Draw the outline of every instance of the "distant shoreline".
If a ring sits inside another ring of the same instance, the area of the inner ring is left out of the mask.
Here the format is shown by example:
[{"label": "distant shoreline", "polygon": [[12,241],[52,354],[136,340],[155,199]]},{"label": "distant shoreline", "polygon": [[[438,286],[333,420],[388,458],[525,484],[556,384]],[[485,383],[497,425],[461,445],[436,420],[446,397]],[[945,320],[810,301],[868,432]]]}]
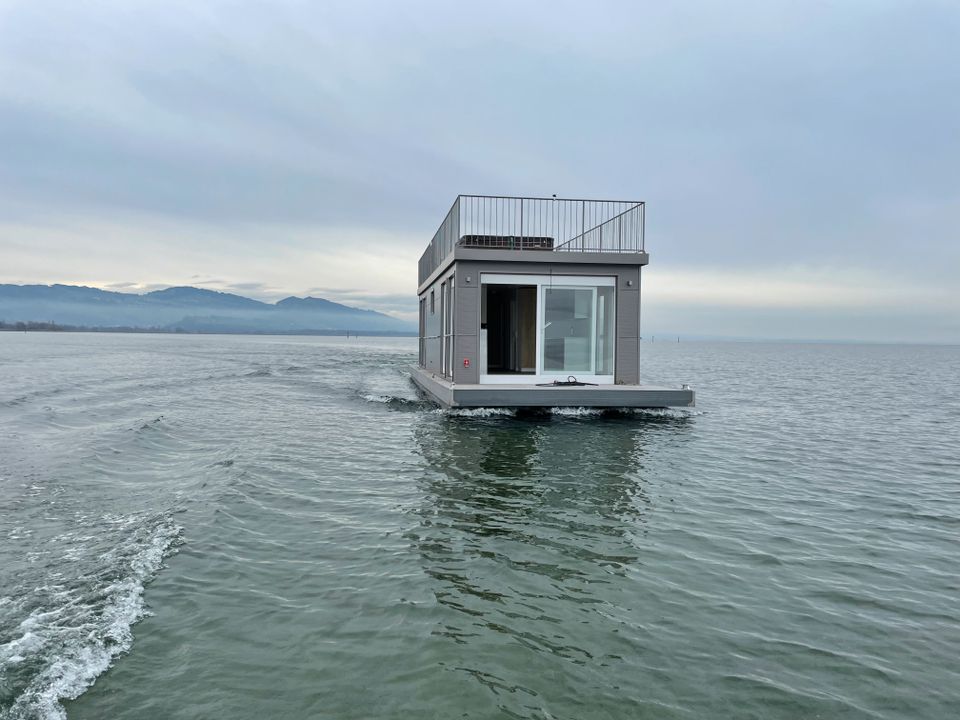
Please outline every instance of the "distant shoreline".
[{"label": "distant shoreline", "polygon": [[55,332],[78,333],[114,333],[139,334],[206,335],[319,336],[360,337],[418,337],[416,332],[362,330],[315,330],[311,329],[284,331],[273,330],[265,331],[225,330],[221,331],[209,330],[188,330],[181,328],[101,327],[62,325],[56,323],[31,321],[11,323],[0,321],[0,332]]},{"label": "distant shoreline", "polygon": [[[378,337],[419,337],[416,331],[334,330],[300,330],[284,331],[278,330],[260,331],[238,330],[188,330],[181,328],[173,328],[95,327],[63,325],[47,322],[24,322],[12,323],[0,321],[0,332],[44,332],[190,335],[286,336],[348,337]],[[734,343],[757,344],[902,346],[929,347],[960,347],[960,343],[942,342],[890,341],[874,341],[849,339],[767,338],[721,337],[692,335],[680,337],[684,343]],[[665,334],[641,339],[645,344],[677,344],[676,335]],[[659,342],[654,337],[663,337]]]}]

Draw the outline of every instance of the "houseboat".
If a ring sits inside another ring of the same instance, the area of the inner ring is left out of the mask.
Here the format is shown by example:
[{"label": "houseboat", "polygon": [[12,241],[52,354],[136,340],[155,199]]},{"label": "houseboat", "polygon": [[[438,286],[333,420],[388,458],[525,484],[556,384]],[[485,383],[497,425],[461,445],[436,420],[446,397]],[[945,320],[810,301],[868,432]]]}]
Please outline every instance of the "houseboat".
[{"label": "houseboat", "polygon": [[674,388],[640,384],[640,347],[641,269],[649,263],[644,241],[644,202],[459,195],[419,261],[419,363],[411,372],[415,384],[442,407],[634,407],[653,408],[694,406],[694,391],[686,386]]}]

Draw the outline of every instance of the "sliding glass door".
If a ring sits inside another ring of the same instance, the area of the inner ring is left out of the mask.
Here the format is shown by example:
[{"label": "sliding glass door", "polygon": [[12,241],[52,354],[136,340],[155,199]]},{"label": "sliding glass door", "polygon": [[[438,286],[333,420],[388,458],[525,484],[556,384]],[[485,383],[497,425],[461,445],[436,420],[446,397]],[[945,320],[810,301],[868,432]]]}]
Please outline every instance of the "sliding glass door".
[{"label": "sliding glass door", "polygon": [[[547,382],[558,379],[567,380],[569,376],[601,384],[614,383],[615,325],[615,278],[598,276],[517,275],[484,273],[481,277],[482,308],[481,317],[481,383]],[[536,318],[536,332],[527,334],[502,329],[505,325],[497,321],[494,311],[501,297],[518,297],[525,288],[530,290],[528,305]],[[519,342],[518,351],[536,361],[534,368],[528,360],[506,371],[496,349]]]}]

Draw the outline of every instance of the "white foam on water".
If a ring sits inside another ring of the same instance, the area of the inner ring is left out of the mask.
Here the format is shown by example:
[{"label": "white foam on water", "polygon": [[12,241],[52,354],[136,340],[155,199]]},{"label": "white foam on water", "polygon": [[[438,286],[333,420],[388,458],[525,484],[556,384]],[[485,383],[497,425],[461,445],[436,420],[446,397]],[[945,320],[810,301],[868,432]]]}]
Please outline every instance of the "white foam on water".
[{"label": "white foam on water", "polygon": [[553,415],[563,417],[588,417],[599,416],[603,414],[604,410],[600,408],[574,407],[553,407],[548,411]]},{"label": "white foam on water", "polygon": [[622,408],[609,408],[604,411],[609,412],[614,412],[621,415],[644,417],[682,418],[703,415],[703,411],[699,411],[686,408],[635,408],[626,407]]},{"label": "white foam on water", "polygon": [[394,395],[368,393],[360,396],[364,401],[379,404],[387,405],[396,408],[414,408],[423,405],[423,401],[418,398],[411,398]]},{"label": "white foam on water", "polygon": [[508,408],[452,408],[448,409],[438,408],[434,412],[454,417],[486,417],[507,416],[511,417],[515,415],[515,410]]},{"label": "white foam on water", "polygon": [[[605,408],[583,407],[554,407],[541,409],[543,412],[557,417],[583,418],[598,417],[612,413],[617,415],[639,417],[683,418],[702,415],[703,411],[671,408]],[[516,417],[517,410],[513,408],[484,408],[452,408],[448,409],[438,408],[432,412],[455,417]]]},{"label": "white foam on water", "polygon": [[359,396],[366,401],[383,404],[416,405],[422,402],[421,396],[412,382],[409,372],[394,368],[387,369],[385,368],[365,374],[357,390]]},{"label": "white foam on water", "polygon": [[60,645],[9,708],[0,712],[0,720],[25,720],[30,717],[51,720],[66,720],[66,712],[60,701],[78,697],[110,666],[114,658],[130,649],[133,641],[132,626],[147,614],[142,597],[145,585],[157,574],[166,557],[174,553],[182,529],[168,519],[158,526],[150,539],[125,563],[129,574],[96,592],[106,604],[74,616],[73,624],[65,627],[60,616],[68,610],[76,611],[77,596],[67,592],[57,592],[57,596],[65,596],[63,605],[51,610],[35,611],[20,623],[21,636],[0,647],[0,670],[36,657],[51,646]]}]

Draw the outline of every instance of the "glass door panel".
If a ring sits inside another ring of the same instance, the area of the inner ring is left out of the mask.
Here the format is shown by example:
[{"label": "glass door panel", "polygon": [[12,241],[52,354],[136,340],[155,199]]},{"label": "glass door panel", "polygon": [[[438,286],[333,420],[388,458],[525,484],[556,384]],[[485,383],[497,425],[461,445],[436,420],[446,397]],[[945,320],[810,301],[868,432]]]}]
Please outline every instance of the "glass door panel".
[{"label": "glass door panel", "polygon": [[552,287],[546,286],[542,288],[543,308],[542,365],[543,373],[595,374],[596,305],[596,287]]}]

